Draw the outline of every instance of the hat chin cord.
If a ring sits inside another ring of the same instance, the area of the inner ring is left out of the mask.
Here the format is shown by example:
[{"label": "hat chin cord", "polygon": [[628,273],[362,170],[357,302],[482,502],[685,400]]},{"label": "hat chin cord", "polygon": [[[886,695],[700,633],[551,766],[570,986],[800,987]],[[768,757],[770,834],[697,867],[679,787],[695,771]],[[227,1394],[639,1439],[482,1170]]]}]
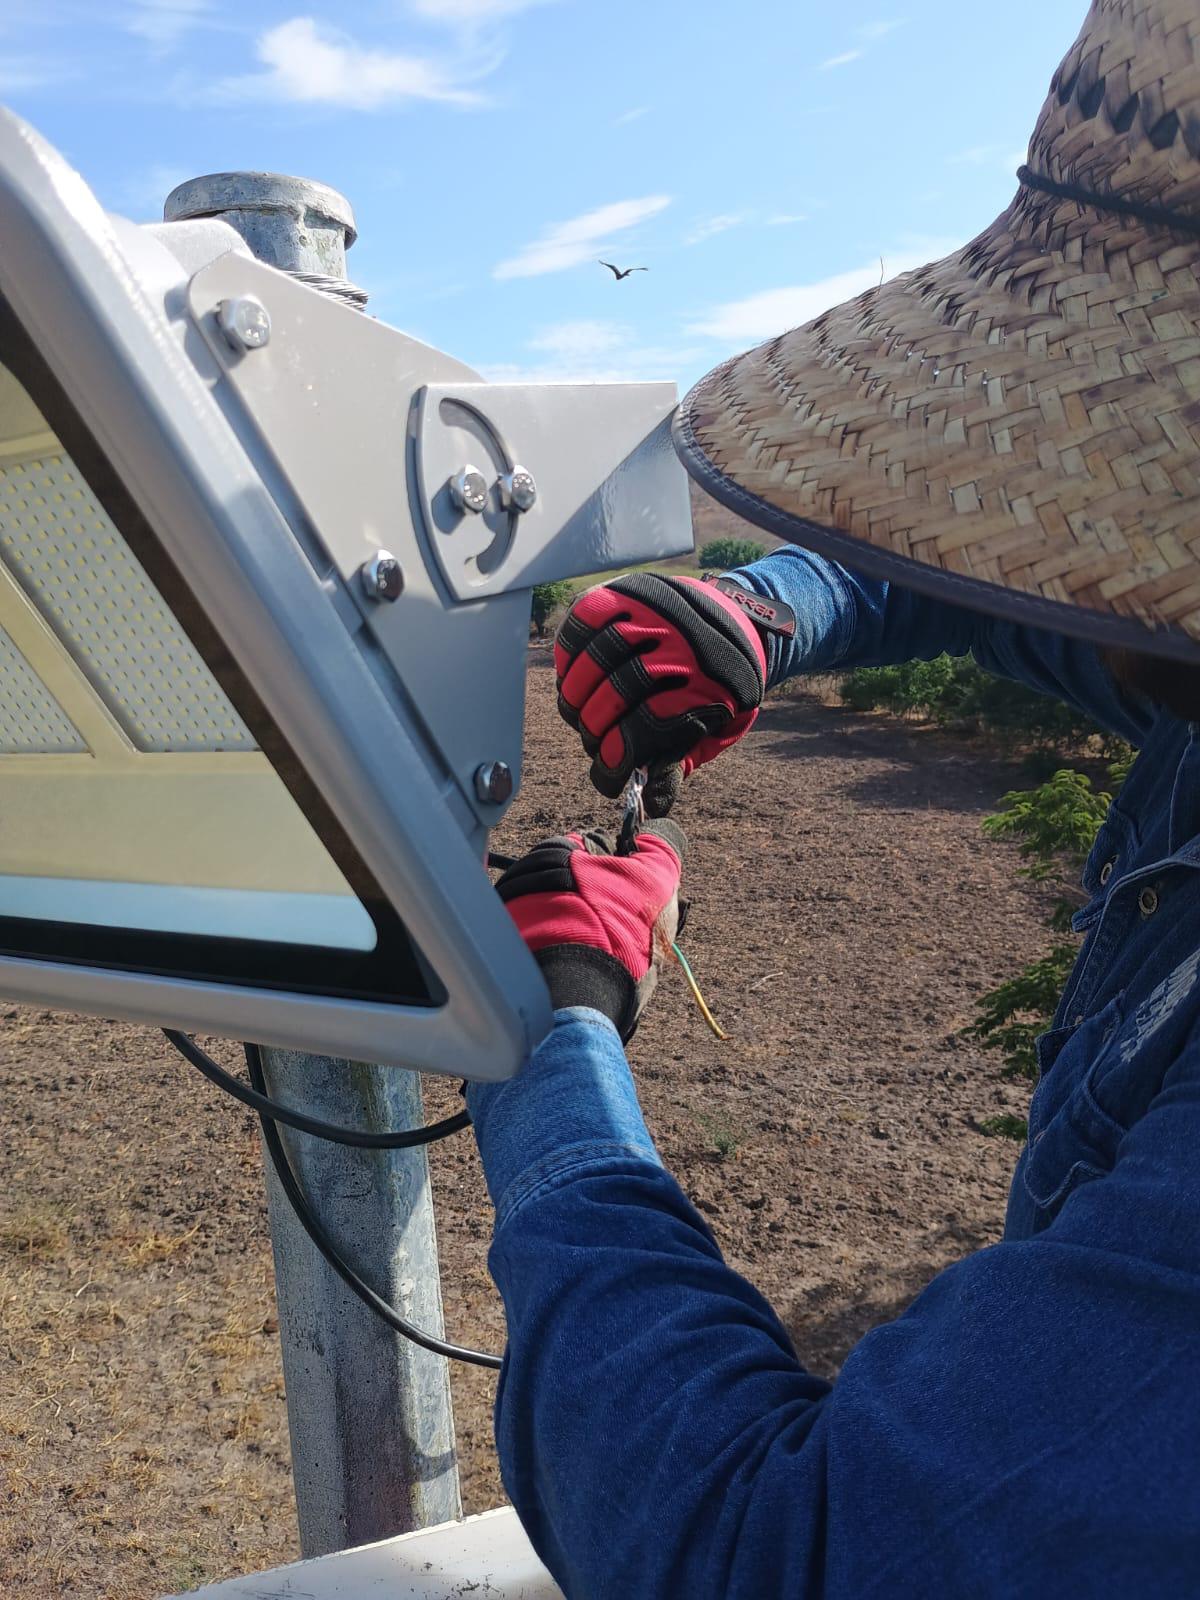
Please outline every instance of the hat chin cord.
[{"label": "hat chin cord", "polygon": [[1163,227],[1200,240],[1200,219],[1186,216],[1170,208],[1142,203],[1090,190],[1081,186],[1057,181],[1033,172],[1028,165],[1022,165],[1017,172],[1018,181],[1025,188],[1070,201],[1099,212],[1137,219],[1152,226]]}]

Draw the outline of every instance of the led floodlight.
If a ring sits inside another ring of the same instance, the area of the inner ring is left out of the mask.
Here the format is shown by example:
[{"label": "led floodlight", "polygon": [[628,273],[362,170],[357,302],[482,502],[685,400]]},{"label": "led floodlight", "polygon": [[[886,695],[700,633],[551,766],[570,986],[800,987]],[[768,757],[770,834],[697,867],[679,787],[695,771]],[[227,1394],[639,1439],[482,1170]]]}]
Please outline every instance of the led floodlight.
[{"label": "led floodlight", "polygon": [[81,180],[21,121],[0,111],[0,993],[20,999],[473,1078],[511,1074],[550,1025],[545,987],[484,870],[488,835],[519,780],[530,589],[535,583],[682,553],[692,546],[687,483],[669,443],[673,385],[486,386],[464,365],[253,259],[232,229],[210,220],[141,228],[104,214]]}]

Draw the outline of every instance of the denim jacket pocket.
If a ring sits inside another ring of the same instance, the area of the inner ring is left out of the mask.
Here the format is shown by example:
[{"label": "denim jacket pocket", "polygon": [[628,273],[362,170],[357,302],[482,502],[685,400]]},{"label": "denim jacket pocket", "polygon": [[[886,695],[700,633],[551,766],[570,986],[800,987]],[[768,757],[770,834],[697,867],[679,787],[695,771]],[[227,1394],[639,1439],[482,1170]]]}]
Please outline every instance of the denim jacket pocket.
[{"label": "denim jacket pocket", "polygon": [[1122,1022],[1119,996],[1075,1029],[1054,1029],[1039,1049],[1044,1075],[1030,1104],[1028,1147],[1020,1175],[1029,1197],[1041,1211],[1056,1211],[1075,1185],[1111,1170],[1119,1143],[1129,1124],[1112,1113],[1113,1097],[1097,1095],[1096,1087],[1119,1060],[1113,1044]]}]

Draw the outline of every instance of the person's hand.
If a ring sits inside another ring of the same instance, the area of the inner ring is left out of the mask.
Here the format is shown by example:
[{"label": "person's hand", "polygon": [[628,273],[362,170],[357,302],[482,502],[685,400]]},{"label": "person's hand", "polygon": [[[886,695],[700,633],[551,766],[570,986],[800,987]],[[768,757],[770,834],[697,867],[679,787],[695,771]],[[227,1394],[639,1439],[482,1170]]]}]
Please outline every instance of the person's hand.
[{"label": "person's hand", "polygon": [[634,853],[617,855],[615,838],[599,833],[574,833],[542,842],[503,874],[496,886],[521,934],[541,965],[555,1009],[580,1005],[599,1010],[614,1022],[624,1041],[630,1038],[655,986],[660,959],[675,938],[679,921],[678,893],[686,842],[682,830],[669,821],[649,823],[636,836]]},{"label": "person's hand", "polygon": [[767,657],[761,629],[782,612],[791,612],[739,586],[636,572],[591,589],[575,601],[559,629],[555,649],[560,714],[577,731],[592,762],[591,781],[604,796],[617,799],[638,767],[649,771],[643,802],[650,816],[664,816],[673,806],[685,777],[738,741],[754,723],[766,688]]}]

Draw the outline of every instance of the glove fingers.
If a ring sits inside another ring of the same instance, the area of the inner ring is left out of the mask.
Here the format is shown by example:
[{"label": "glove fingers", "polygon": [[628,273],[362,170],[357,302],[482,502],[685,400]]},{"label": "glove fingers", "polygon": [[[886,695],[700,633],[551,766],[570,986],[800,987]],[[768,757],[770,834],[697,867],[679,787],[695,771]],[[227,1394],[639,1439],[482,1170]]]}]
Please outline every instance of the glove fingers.
[{"label": "glove fingers", "polygon": [[643,793],[643,805],[648,816],[652,818],[665,818],[672,809],[678,799],[684,780],[683,770],[680,762],[652,771]]},{"label": "glove fingers", "polygon": [[729,723],[728,709],[722,705],[693,708],[666,719],[656,714],[648,702],[636,707],[601,739],[597,748],[589,751],[593,756],[592,780],[603,794],[616,798],[636,768],[645,767],[653,771],[683,760],[702,741],[721,732]]},{"label": "glove fingers", "polygon": [[[585,725],[598,734],[603,734],[609,724],[604,719],[610,681],[615,675],[625,670],[645,646],[641,639],[625,635],[615,622],[598,631],[589,631],[589,641],[586,648],[557,665],[559,712],[575,729]],[[610,721],[626,707],[615,708]]]},{"label": "glove fingers", "polygon": [[578,846],[568,837],[564,836],[542,842],[501,875],[496,884],[497,892],[505,903],[526,894],[572,892],[574,885],[569,862],[570,853]]},{"label": "glove fingers", "polygon": [[[687,770],[717,754],[746,730],[762,699],[766,660],[753,627],[720,592],[686,581],[637,572],[588,591],[575,603],[559,630],[556,651],[560,714],[579,734],[591,762],[591,782],[610,800],[619,797],[636,768],[647,767],[655,779],[647,809],[659,816],[671,808]],[[681,761],[685,770],[666,776]]]},{"label": "glove fingers", "polygon": [[[610,769],[596,755],[592,762],[589,775],[594,788],[603,796],[611,800],[618,800],[623,793],[633,769],[633,763],[624,774],[619,770]],[[586,749],[588,742],[586,736],[584,741]]]},{"label": "glove fingers", "polygon": [[680,872],[687,856],[688,844],[686,834],[681,826],[669,820],[659,819],[642,825],[638,830],[636,838],[638,853],[652,853],[661,854],[663,845],[669,848],[677,858]]}]

